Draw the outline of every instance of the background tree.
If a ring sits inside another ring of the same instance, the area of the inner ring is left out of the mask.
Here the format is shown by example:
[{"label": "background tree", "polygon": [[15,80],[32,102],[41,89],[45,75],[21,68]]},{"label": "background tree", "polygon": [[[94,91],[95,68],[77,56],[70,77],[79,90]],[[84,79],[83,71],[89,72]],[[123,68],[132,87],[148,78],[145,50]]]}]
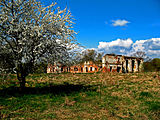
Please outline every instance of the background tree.
[{"label": "background tree", "polygon": [[3,54],[2,51],[0,51],[0,73],[12,73],[15,71],[13,70],[15,66],[14,66],[13,62],[12,58],[13,60],[11,53],[7,51],[3,51]]},{"label": "background tree", "polygon": [[151,62],[152,66],[154,67],[155,71],[160,71],[160,59],[158,58],[154,58]]},{"label": "background tree", "polygon": [[151,58],[147,56],[145,52],[141,51],[138,51],[134,53],[130,56],[141,58],[145,59],[143,60],[145,61],[151,61]]},{"label": "background tree", "polygon": [[88,49],[82,52],[81,62],[89,61],[93,61],[94,63],[101,64],[102,60],[102,57],[103,53],[98,53],[96,50],[92,49]]},{"label": "background tree", "polygon": [[62,10],[58,7],[56,7],[56,3],[46,7],[43,7],[43,5],[35,0],[1,0],[0,3],[0,39],[1,53],[5,53],[7,50],[9,55],[7,55],[6,60],[10,57],[12,58],[12,62],[16,69],[17,77],[20,83],[20,87],[23,89],[25,86],[26,81],[25,79],[28,74],[33,71],[35,64],[42,62],[47,62],[59,60],[63,61],[68,59],[69,55],[68,51],[72,49],[76,41],[74,35],[76,34],[74,30],[72,30],[73,24],[72,17],[70,11],[66,9]]},{"label": "background tree", "polygon": [[96,63],[98,64],[102,64],[102,61],[103,53],[98,53],[96,59]]},{"label": "background tree", "polygon": [[144,63],[143,65],[145,73],[146,72],[159,71],[160,71],[160,59],[158,58],[154,58],[153,60],[145,62]]},{"label": "background tree", "polygon": [[97,54],[98,53],[94,50],[92,49],[88,49],[82,52],[82,62],[89,61],[95,61],[95,57]]},{"label": "background tree", "polygon": [[144,62],[143,64],[143,68],[144,72],[151,72],[155,71],[155,69],[151,62]]},{"label": "background tree", "polygon": [[34,68],[34,71],[32,72],[37,73],[47,73],[47,68],[48,64],[45,62],[40,62],[42,63],[37,63]]}]

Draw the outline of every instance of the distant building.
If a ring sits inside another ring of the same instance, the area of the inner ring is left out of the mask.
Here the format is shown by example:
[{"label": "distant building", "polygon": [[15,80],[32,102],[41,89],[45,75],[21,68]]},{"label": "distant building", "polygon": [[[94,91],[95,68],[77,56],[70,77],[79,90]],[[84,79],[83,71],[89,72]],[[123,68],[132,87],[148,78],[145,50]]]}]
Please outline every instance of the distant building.
[{"label": "distant building", "polygon": [[52,64],[48,64],[47,69],[47,73],[59,73],[63,72],[63,64],[59,63],[54,62],[56,63]]},{"label": "distant building", "polygon": [[103,56],[102,61],[102,72],[128,72],[126,73],[131,72],[140,72],[142,69],[143,59],[141,58],[135,57],[131,57],[119,55],[111,54],[105,54],[107,55]]},{"label": "distant building", "polygon": [[99,70],[99,69],[98,65],[95,64],[91,61],[87,61],[89,62],[85,62],[82,64],[74,65],[69,67],[62,65],[64,64],[58,63],[54,63],[54,65],[50,64],[48,64],[47,71],[47,73],[60,73],[64,72],[77,73],[91,73],[98,72]]},{"label": "distant building", "polygon": [[91,61],[86,62],[82,63],[84,64],[72,66],[70,68],[70,72],[73,73],[92,73],[100,71],[99,70],[98,66]]}]

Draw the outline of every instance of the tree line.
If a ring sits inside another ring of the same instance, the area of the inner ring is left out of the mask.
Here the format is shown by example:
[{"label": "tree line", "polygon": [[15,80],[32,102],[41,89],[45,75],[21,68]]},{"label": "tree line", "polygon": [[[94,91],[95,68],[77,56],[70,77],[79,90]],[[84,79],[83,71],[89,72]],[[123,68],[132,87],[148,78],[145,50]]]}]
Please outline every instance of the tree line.
[{"label": "tree line", "polygon": [[150,61],[147,61],[143,63],[143,66],[144,72],[153,72],[160,71],[160,59],[159,58],[155,58]]},{"label": "tree line", "polygon": [[151,58],[147,56],[145,52],[141,51],[138,51],[134,53],[133,52],[132,56],[137,57],[143,58],[144,61],[143,66],[143,71],[146,72],[151,72],[160,71],[160,59],[158,58],[151,59]]}]

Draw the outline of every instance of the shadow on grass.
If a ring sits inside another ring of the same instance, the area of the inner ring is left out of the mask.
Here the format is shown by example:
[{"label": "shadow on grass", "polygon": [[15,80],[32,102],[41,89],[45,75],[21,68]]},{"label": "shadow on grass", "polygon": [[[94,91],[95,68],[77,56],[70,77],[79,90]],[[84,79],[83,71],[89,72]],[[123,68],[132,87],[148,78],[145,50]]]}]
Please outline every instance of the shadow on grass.
[{"label": "shadow on grass", "polygon": [[22,92],[19,87],[11,87],[5,88],[1,90],[0,91],[0,97],[2,98],[6,98],[12,96],[19,96],[29,94],[47,94],[60,95],[64,95],[73,93],[83,91],[94,91],[96,90],[96,86],[90,86],[92,85],[85,86],[87,85],[80,85],[82,84],[78,85],[70,84],[66,83],[68,84],[53,85],[49,85],[43,84],[42,88],[41,86],[37,87],[26,87]]}]

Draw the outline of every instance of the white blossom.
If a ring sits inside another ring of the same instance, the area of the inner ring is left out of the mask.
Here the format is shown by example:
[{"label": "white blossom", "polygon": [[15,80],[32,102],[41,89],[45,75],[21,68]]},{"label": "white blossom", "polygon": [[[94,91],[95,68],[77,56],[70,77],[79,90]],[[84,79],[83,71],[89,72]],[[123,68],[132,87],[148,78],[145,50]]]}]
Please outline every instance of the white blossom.
[{"label": "white blossom", "polygon": [[[36,62],[43,60],[47,61],[56,60],[67,58],[70,54],[68,50],[72,49],[73,46],[69,45],[71,44],[75,44],[75,37],[76,31],[72,30],[74,22],[73,21],[71,14],[71,13],[66,7],[63,11],[62,9],[61,11],[59,7],[56,8],[56,3],[54,3],[49,6],[45,7],[35,0],[1,0],[0,3],[0,43],[3,48],[3,50],[6,49],[12,53],[15,66],[19,64],[25,63]],[[7,44],[2,44],[4,42]]]}]

